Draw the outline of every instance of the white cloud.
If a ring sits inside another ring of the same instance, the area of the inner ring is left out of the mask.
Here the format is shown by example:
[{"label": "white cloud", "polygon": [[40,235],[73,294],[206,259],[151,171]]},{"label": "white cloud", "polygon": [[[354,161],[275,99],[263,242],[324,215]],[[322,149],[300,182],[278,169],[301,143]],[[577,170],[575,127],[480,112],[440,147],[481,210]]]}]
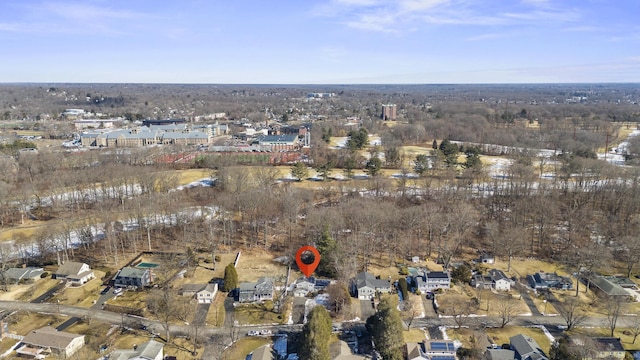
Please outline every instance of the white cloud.
[{"label": "white cloud", "polygon": [[403,32],[416,26],[441,25],[469,25],[474,26],[527,25],[538,26],[542,23],[573,23],[581,19],[581,13],[578,9],[553,6],[548,2],[540,0],[525,0],[520,3],[514,3],[508,6],[494,7],[489,4],[476,1],[463,0],[332,0],[316,11],[316,15],[332,17],[352,28],[384,32]]}]

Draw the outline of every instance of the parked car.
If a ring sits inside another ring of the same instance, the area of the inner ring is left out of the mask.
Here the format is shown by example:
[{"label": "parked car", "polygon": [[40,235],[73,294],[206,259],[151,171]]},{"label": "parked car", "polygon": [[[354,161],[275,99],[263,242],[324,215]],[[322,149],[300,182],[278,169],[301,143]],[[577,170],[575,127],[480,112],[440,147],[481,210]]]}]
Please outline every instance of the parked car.
[{"label": "parked car", "polygon": [[124,290],[123,288],[117,288],[114,290],[114,294],[117,295],[121,294],[125,291]]},{"label": "parked car", "polygon": [[259,334],[259,332],[257,331],[252,331],[254,330],[250,331],[246,334],[249,336],[258,336]]},{"label": "parked car", "polygon": [[102,290],[100,294],[103,295],[107,294],[111,288],[112,287],[108,286],[106,287]]}]

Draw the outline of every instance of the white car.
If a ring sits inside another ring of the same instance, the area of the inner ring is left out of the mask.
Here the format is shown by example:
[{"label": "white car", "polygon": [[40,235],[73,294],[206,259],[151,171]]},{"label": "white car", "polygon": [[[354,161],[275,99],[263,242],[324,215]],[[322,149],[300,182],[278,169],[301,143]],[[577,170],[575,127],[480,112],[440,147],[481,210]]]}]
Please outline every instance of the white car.
[{"label": "white car", "polygon": [[123,288],[117,288],[114,290],[114,294],[117,295],[121,294],[125,291],[124,290]]}]

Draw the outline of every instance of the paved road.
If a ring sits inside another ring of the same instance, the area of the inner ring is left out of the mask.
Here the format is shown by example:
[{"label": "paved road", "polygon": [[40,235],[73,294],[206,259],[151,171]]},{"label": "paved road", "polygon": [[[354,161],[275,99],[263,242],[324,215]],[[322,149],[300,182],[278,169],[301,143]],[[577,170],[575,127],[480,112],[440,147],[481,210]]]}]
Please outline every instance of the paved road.
[{"label": "paved road", "polygon": [[[136,327],[140,325],[145,325],[151,331],[158,333],[164,332],[161,324],[157,321],[139,317],[119,314],[94,308],[90,309],[67,305],[46,303],[27,303],[16,301],[0,301],[0,309],[12,311],[19,310],[53,314],[58,313],[80,318],[90,315],[94,320],[106,323]],[[514,326],[521,326],[544,325],[558,334],[565,323],[561,316],[518,316],[509,325]],[[294,325],[259,326],[243,326],[235,328],[236,336],[241,337],[245,336],[249,330],[270,330],[275,333],[279,331],[298,331],[302,329],[302,325],[296,324]],[[454,318],[441,317],[415,319],[412,324],[412,328],[436,328],[440,326],[456,326]],[[216,337],[228,337],[230,333],[230,327],[207,327],[202,330],[202,335],[209,338]],[[469,326],[484,326],[499,323],[499,319],[492,317],[485,317],[481,318],[467,318]],[[602,326],[605,317],[594,317],[586,320],[581,326],[588,327]],[[188,334],[188,326],[178,325],[170,325],[170,331],[174,336]],[[632,321],[636,317],[620,317],[619,324],[623,324],[627,321]],[[334,325],[341,327],[341,322]],[[207,347],[211,351],[215,351],[211,347]],[[204,360],[207,352],[203,353]]]}]

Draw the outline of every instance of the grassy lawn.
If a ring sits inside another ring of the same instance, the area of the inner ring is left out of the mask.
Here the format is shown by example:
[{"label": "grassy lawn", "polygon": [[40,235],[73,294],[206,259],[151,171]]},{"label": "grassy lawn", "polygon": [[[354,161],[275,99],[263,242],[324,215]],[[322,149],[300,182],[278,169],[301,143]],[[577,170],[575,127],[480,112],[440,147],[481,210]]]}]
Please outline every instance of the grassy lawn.
[{"label": "grassy lawn", "polygon": [[9,332],[11,332],[20,335],[25,335],[31,331],[46,326],[50,324],[55,327],[67,319],[68,318],[55,315],[48,315],[36,313],[18,312],[8,320],[9,326]]},{"label": "grassy lawn", "polygon": [[[193,268],[189,268],[182,278],[178,278],[172,282],[175,289],[179,289],[186,284],[207,284],[213,277],[214,271],[207,268],[213,266],[213,264],[202,264],[206,267],[202,267],[198,266]],[[220,264],[217,265],[220,266]]]},{"label": "grassy lawn", "polygon": [[214,301],[211,305],[205,321],[208,326],[221,326],[224,324],[225,316],[224,301],[226,297],[227,293],[218,292],[215,297]]},{"label": "grassy lawn", "polygon": [[239,340],[226,350],[224,355],[226,359],[245,359],[247,355],[255,350],[259,347],[264,345],[270,343],[270,339],[258,337],[246,337]]},{"label": "grassy lawn", "polygon": [[425,332],[421,329],[411,329],[408,331],[403,331],[403,338],[405,343],[408,342],[421,342],[426,339],[426,337]]},{"label": "grassy lawn", "polygon": [[145,291],[124,291],[121,295],[107,301],[107,304],[119,306],[127,307],[131,308],[144,309],[143,316],[147,317],[151,316],[146,308],[147,307],[146,300],[148,293]]},{"label": "grassy lawn", "polygon": [[272,324],[276,323],[279,324],[284,322],[284,316],[281,315],[265,309],[264,304],[241,304],[236,307],[234,313],[235,319],[241,324]]},{"label": "grassy lawn", "polygon": [[[549,340],[541,329],[524,327],[506,327],[504,328],[489,328],[485,330],[488,340],[496,344],[500,345],[509,343],[509,338],[516,335],[521,334],[528,336],[534,339],[547,354],[551,344]],[[475,337],[476,341],[480,341],[485,340],[480,338],[483,335],[468,328],[453,329],[449,328],[447,331],[447,335],[453,340],[458,340],[467,348],[474,346],[471,342],[472,337]]]},{"label": "grassy lawn", "polygon": [[10,348],[18,343],[18,341],[17,339],[5,338],[0,343],[0,353],[3,353],[9,350]]},{"label": "grassy lawn", "polygon": [[[286,276],[287,268],[280,264],[273,261],[274,256],[267,251],[255,249],[243,250],[240,259],[236,268],[238,275],[238,280],[241,282],[246,282],[255,281],[259,278],[265,276],[275,277],[282,276]],[[233,254],[229,264],[235,258],[235,254]],[[220,266],[222,269],[222,276],[224,273],[224,266]],[[229,263],[222,263],[226,266]]]},{"label": "grassy lawn", "polygon": [[58,284],[58,280],[54,280],[50,278],[45,278],[47,279],[42,279],[37,281],[29,287],[29,289],[22,293],[17,300],[23,301],[27,302],[33,300]]},{"label": "grassy lawn", "polygon": [[99,279],[104,276],[104,272],[96,270],[94,272],[96,277],[81,287],[70,287],[66,288],[59,294],[52,298],[51,302],[55,302],[59,300],[61,304],[73,305],[74,306],[89,307],[93,305],[93,302],[99,298],[100,294],[99,294],[102,289],[102,281]]}]

